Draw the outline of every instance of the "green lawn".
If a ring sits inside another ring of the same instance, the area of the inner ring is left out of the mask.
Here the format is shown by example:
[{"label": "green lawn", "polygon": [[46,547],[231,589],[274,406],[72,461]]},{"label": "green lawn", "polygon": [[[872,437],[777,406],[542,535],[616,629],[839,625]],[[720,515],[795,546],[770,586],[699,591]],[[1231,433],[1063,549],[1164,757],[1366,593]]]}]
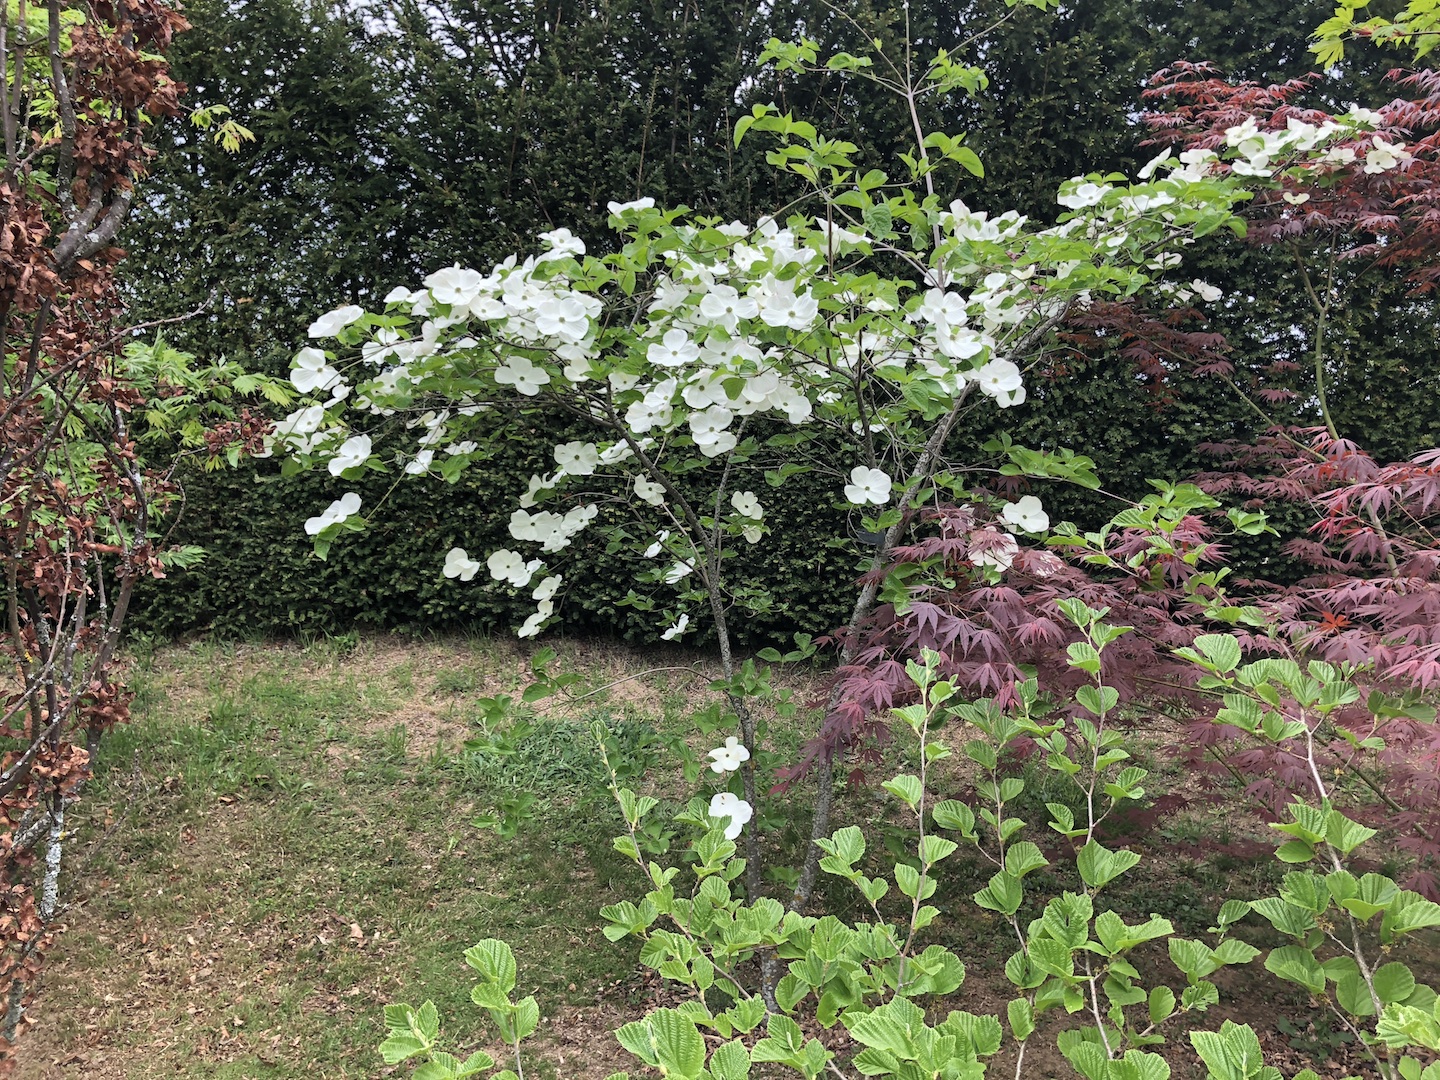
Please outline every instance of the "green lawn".
[{"label": "green lawn", "polygon": [[[462,951],[481,937],[509,940],[519,960],[521,993],[535,992],[544,1016],[526,1077],[596,1080],[630,1064],[610,1032],[671,992],[637,963],[636,942],[609,943],[600,932],[599,907],[644,893],[638,871],[611,849],[620,826],[588,728],[604,720],[634,774],[658,764],[639,785],[663,798],[690,794],[663,742],[681,735],[703,756],[690,716],[715,697],[706,686],[715,673],[676,648],[647,653],[576,643],[563,644],[557,670],[578,670],[596,691],[567,704],[551,698],[529,711],[524,738],[506,738],[493,701],[520,693],[530,680],[525,652],[508,640],[348,639],[297,646],[198,643],[134,658],[135,720],[107,743],[68,850],[71,903],[21,1050],[23,1080],[201,1077],[222,1079],[392,1076],[377,1054],[384,1003],[435,999],[454,1048],[502,1050],[486,1040]],[[1163,913],[1185,935],[1203,934],[1225,895],[1263,896],[1281,869],[1267,854],[1200,856],[1196,841],[1243,841],[1266,833],[1235,803],[1194,808],[1124,840],[1150,858],[1110,902],[1128,919]],[[1304,1065],[1359,1065],[1333,1029],[1258,966],[1231,975],[1213,1022],[1237,1016],[1260,1026],[1267,1056],[1289,1075]],[[969,900],[991,871],[957,855],[935,897],[944,914],[932,936],[958,951],[970,972],[958,996],[969,1011],[1005,1011],[1008,929]],[[874,785],[841,792],[836,822],[863,821],[882,845],[887,831],[887,798]],[[1194,780],[1141,743],[1152,791],[1182,790]],[[474,822],[534,798],[533,812],[508,840]],[[1035,820],[1043,820],[1043,802],[1068,797],[1053,773],[1029,766]],[[1063,1059],[1031,1049],[1026,1076],[1071,1075]],[[823,901],[837,916],[861,918],[858,897],[834,887]],[[1076,887],[1062,864],[1033,878],[1042,893]],[[1169,1052],[1176,1080],[1197,1076],[1193,1054],[1182,1042]],[[936,783],[962,793],[970,780],[935,768]],[[799,731],[777,723],[771,742],[794,746]],[[798,850],[798,831],[782,822],[771,833]],[[813,689],[813,671],[783,674],[799,690]],[[901,761],[910,750],[901,739],[888,753]]]},{"label": "green lawn", "polygon": [[[429,644],[375,639],[298,648],[203,644],[168,649],[136,661],[134,722],[108,742],[72,848],[72,904],[23,1048],[22,1077],[347,1077],[376,1075],[383,1003],[433,997],[460,1033],[477,1019],[461,954],[475,939],[497,935],[515,943],[524,979],[550,1016],[572,1017],[566,1032],[584,1029],[580,1008],[607,1017],[594,1036],[609,1044],[610,1010],[643,992],[631,944],[610,944],[598,932],[597,906],[638,885],[638,873],[611,851],[618,820],[597,782],[599,763],[584,722],[599,717],[632,734],[671,727],[707,680],[674,670],[655,672],[565,709],[538,707],[532,736],[512,755],[457,753],[466,739],[485,735],[483,698],[518,693],[528,680],[522,654],[507,643],[463,640]],[[517,790],[538,795],[535,816],[509,841],[471,823]],[[567,652],[598,684],[644,668],[651,658],[574,648]],[[567,1049],[558,1037],[548,1057]]]}]

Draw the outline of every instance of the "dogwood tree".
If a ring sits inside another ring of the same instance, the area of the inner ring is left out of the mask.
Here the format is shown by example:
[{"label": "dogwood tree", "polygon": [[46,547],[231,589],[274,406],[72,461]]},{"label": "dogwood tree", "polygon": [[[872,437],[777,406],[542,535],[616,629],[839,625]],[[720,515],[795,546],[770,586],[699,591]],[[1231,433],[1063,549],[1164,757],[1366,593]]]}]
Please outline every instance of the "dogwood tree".
[{"label": "dogwood tree", "polygon": [[[967,409],[1008,409],[1027,400],[1026,376],[1072,309],[1150,291],[1186,304],[1223,299],[1204,281],[1171,280],[1185,246],[1218,229],[1243,230],[1234,210],[1258,186],[1277,186],[1292,169],[1322,173],[1340,163],[1331,145],[1365,137],[1371,118],[1363,109],[1325,123],[1272,131],[1237,123],[1219,150],[1165,151],[1132,177],[1094,174],[1062,185],[1055,224],[940,200],[933,183],[940,168],[981,169],[962,138],[922,131],[914,104],[922,94],[978,84],[978,73],[941,54],[915,79],[898,63],[875,77],[899,92],[915,119],[915,143],[897,175],[857,165],[858,149],[774,108],[757,108],[736,127],[736,141],[758,131],[774,139],[771,161],[807,183],[808,198],[755,222],[719,221],[639,200],[609,204],[619,250],[597,257],[565,227],[540,234],[537,248],[484,269],[455,265],[391,291],[374,311],[345,305],[315,321],[293,367],[296,387],[324,397],[280,423],[273,438],[291,471],[324,464],[340,480],[373,468],[453,478],[486,458],[476,417],[497,408],[528,416],[570,415],[589,427],[590,437],[551,445],[553,468],[531,477],[509,516],[513,546],[491,552],[450,551],[436,571],[469,583],[484,571],[492,587],[529,591],[537,606],[516,632],[531,638],[560,617],[567,551],[582,531],[599,526],[636,556],[635,586],[625,601],[654,612],[661,638],[679,640],[704,617],[712,628],[743,745],[758,749],[758,731],[732,647],[731,620],[769,600],[727,574],[727,555],[785,526],[768,513],[763,492],[804,471],[822,474],[854,523],[859,583],[844,649],[853,656],[857,631],[884,592],[905,585],[889,577],[891,556],[918,508],[940,499],[972,505],[969,564],[976,579],[994,581],[1015,565],[1053,557],[1018,544],[1044,533],[1050,521],[1035,495],[1007,503],[972,492],[965,471],[977,448],[953,445],[951,431]],[[1038,453],[1006,445],[1011,470],[1097,486],[1088,459],[1069,453]],[[345,493],[307,525],[321,555],[344,532],[365,528],[357,496]],[[817,67],[814,45],[772,43],[770,58],[795,70]],[[821,768],[814,836],[827,836],[830,769]],[[890,61],[878,50],[874,57],[835,56],[827,64],[863,74]],[[739,768],[745,803],[756,803],[756,757]],[[1376,144],[1376,167],[1398,166],[1404,154]],[[794,895],[803,904],[814,878],[808,866]],[[752,829],[750,887],[759,887]]]}]

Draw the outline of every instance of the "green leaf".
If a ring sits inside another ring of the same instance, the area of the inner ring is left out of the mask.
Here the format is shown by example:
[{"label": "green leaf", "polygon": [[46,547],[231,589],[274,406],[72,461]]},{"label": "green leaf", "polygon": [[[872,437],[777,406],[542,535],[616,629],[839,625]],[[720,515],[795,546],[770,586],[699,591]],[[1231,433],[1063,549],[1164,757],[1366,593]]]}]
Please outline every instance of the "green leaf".
[{"label": "green leaf", "polygon": [[1007,1016],[1011,1030],[1015,1038],[1022,1041],[1028,1038],[1034,1030],[1034,1013],[1029,1001],[1024,998],[1011,999],[1007,1006]]},{"label": "green leaf", "polygon": [[756,997],[741,999],[725,1011],[725,1015],[739,1032],[746,1034],[753,1030],[765,1018],[765,1006],[762,998]]},{"label": "green leaf", "polygon": [[1023,888],[1019,879],[1007,872],[1001,871],[992,876],[986,888],[975,894],[974,899],[981,907],[996,911],[1008,916],[1015,914],[1023,900]]},{"label": "green leaf", "polygon": [[1277,858],[1284,862],[1294,864],[1307,862],[1314,858],[1315,850],[1313,846],[1305,841],[1298,839],[1292,839],[1282,844],[1275,852]]},{"label": "green leaf", "polygon": [[1262,1058],[1258,1037],[1249,1025],[1237,1025],[1228,1020],[1223,1023],[1220,1032],[1192,1031],[1189,1038],[1214,1080],[1249,1080],[1259,1074]]},{"label": "green leaf", "polygon": [[1416,893],[1406,890],[1400,892],[1386,910],[1381,927],[1382,940],[1389,940],[1393,935],[1440,925],[1440,905],[1425,899]]},{"label": "green leaf", "polygon": [[1110,1080],[1169,1080],[1171,1073],[1169,1064],[1157,1053],[1133,1049],[1126,1052],[1122,1060],[1111,1062],[1108,1073]]},{"label": "green leaf", "polygon": [[1088,1080],[1105,1080],[1109,1069],[1109,1061],[1103,1047],[1096,1042],[1084,1041],[1077,1041],[1061,1045],[1062,1052],[1076,1070]]},{"label": "green leaf", "polygon": [[1101,717],[1114,708],[1118,702],[1118,692],[1115,688],[1108,686],[1097,687],[1088,685],[1083,685],[1076,690],[1076,699],[1078,703],[1094,716]]},{"label": "green leaf", "polygon": [[540,1016],[537,1002],[533,996],[529,996],[516,1004],[513,1020],[516,1040],[524,1039],[533,1033],[537,1028]]},{"label": "green leaf", "polygon": [[749,1055],[744,1046],[739,1040],[731,1040],[716,1048],[709,1061],[709,1070],[714,1080],[747,1080],[751,1064]]},{"label": "green leaf", "polygon": [[1374,990],[1384,1004],[1404,1002],[1416,988],[1416,981],[1408,966],[1399,962],[1390,962],[1376,969],[1373,975]]},{"label": "green leaf", "polygon": [[928,834],[923,837],[920,848],[922,861],[927,865],[932,866],[942,861],[958,849],[958,844],[946,838],[932,834]]},{"label": "green leaf", "polygon": [[1312,913],[1277,897],[1268,897],[1251,902],[1251,908],[1270,922],[1279,931],[1293,937],[1304,937],[1316,924]]},{"label": "green leaf", "polygon": [[405,1034],[393,1034],[382,1042],[378,1050],[387,1064],[394,1065],[428,1049],[428,1045],[424,1041],[413,1035]]},{"label": "green leaf", "polygon": [[1324,973],[1315,957],[1309,950],[1297,945],[1273,949],[1265,961],[1265,968],[1279,977],[1303,986],[1315,996],[1324,992],[1326,982]]},{"label": "green leaf", "polygon": [[895,998],[865,1015],[852,1018],[852,1014],[847,1014],[843,1019],[853,1037],[866,1046],[885,1051],[902,1059],[913,1060],[915,1056],[915,1034],[924,1027],[924,1013],[906,998]]},{"label": "green leaf", "polygon": [[883,783],[882,787],[906,803],[912,810],[917,809],[922,795],[922,789],[919,779],[913,775],[901,774]]},{"label": "green leaf", "polygon": [[466,950],[464,956],[468,965],[488,981],[496,984],[502,993],[507,995],[515,989],[517,970],[513,952],[508,944],[498,939],[485,939]]},{"label": "green leaf", "polygon": [[1337,1003],[1351,1016],[1363,1018],[1375,1015],[1376,1011],[1369,989],[1358,971],[1338,979],[1335,990]]},{"label": "green leaf", "polygon": [[642,1020],[624,1025],[616,1034],[622,1045],[648,1065],[661,1069],[670,1077],[685,1080],[698,1077],[705,1064],[704,1042],[694,1022],[673,1009],[661,1008],[653,1011]]},{"label": "green leaf", "polygon": [[1021,841],[1012,845],[1005,853],[1005,871],[1019,880],[1033,871],[1048,865],[1048,860],[1045,859],[1038,846],[1028,841]]},{"label": "green leaf", "polygon": [[1231,672],[1239,665],[1241,658],[1241,650],[1238,641],[1228,634],[1209,634],[1196,637],[1194,647],[1207,662],[1205,666],[1214,671],[1223,674]]},{"label": "green leaf", "polygon": [[834,832],[829,840],[834,847],[827,850],[845,863],[852,865],[862,858],[866,849],[863,833],[857,826],[848,826]]},{"label": "green leaf", "polygon": [[988,1057],[998,1052],[1003,1040],[1003,1030],[997,1017],[990,1015],[979,1015],[957,1010],[948,1014],[941,1028],[960,1031],[969,1042],[977,1056]]},{"label": "green leaf", "polygon": [[1189,939],[1171,937],[1166,945],[1172,962],[1186,976],[1188,981],[1193,984],[1216,971],[1221,966],[1215,958],[1213,950],[1201,942]]},{"label": "green leaf", "polygon": [[1069,645],[1067,649],[1070,666],[1083,670],[1093,675],[1099,675],[1101,663],[1099,654],[1094,647],[1087,642],[1077,642]]},{"label": "green leaf", "polygon": [[970,807],[956,800],[948,799],[936,804],[932,809],[932,815],[936,824],[942,828],[959,832],[967,838],[973,838],[975,834],[975,814]]},{"label": "green leaf", "polygon": [[1148,1012],[1151,1022],[1157,1025],[1170,1016],[1175,1010],[1176,999],[1172,990],[1165,986],[1158,986],[1150,991],[1148,998]]},{"label": "green leaf", "polygon": [[1201,981],[1193,985],[1188,986],[1182,991],[1180,1003],[1182,1009],[1203,1011],[1209,1007],[1218,1004],[1219,1000],[1218,989],[1210,982]]},{"label": "green leaf", "polygon": [[1371,829],[1349,819],[1338,811],[1332,810],[1327,815],[1326,841],[1346,855],[1350,854],[1356,847],[1377,835],[1377,830]]},{"label": "green leaf", "polygon": [[922,900],[929,898],[934,892],[937,884],[934,878],[927,875],[922,876],[917,869],[905,863],[897,863],[894,867],[894,877],[898,886],[903,894],[912,898]]},{"label": "green leaf", "polygon": [[1077,866],[1083,881],[1093,889],[1099,889],[1139,863],[1141,856],[1127,849],[1112,852],[1092,838],[1077,854]]}]

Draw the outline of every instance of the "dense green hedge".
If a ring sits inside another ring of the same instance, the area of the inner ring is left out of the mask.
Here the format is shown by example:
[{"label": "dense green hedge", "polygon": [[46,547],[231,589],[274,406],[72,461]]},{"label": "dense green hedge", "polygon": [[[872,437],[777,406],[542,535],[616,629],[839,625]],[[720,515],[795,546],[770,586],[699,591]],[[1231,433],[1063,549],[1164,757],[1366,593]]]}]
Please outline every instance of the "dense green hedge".
[{"label": "dense green hedge", "polygon": [[[890,41],[909,20],[919,42],[948,45],[1007,11],[1001,0],[884,2],[840,14],[816,0],[796,0],[757,11],[734,0],[703,0],[686,8],[618,0],[595,10],[480,2],[383,5],[397,21],[383,33],[371,5],[198,0],[186,6],[197,29],[178,38],[172,58],[195,103],[227,103],[259,139],[231,155],[184,123],[159,131],[162,150],[124,240],[135,319],[174,319],[203,306],[206,316],[166,327],[178,345],[279,373],[314,315],[343,300],[369,301],[451,260],[484,266],[554,224],[569,224],[595,247],[606,244],[605,201],[643,194],[747,219],[793,194],[765,163],[763,139],[732,145],[733,122],[752,102],[775,100],[890,161],[910,138],[908,117],[863,86],[756,71],[753,61],[768,36],[807,32],[827,49],[859,47],[847,14]],[[208,548],[205,567],[158,583],[138,597],[133,626],[154,632],[324,632],[352,627],[509,629],[531,608],[488,583],[461,584],[439,576],[445,550],[457,543],[476,554],[507,544],[507,516],[553,439],[497,434],[493,459],[456,485],[406,480],[386,498],[367,535],[342,541],[323,564],[311,555],[303,520],[354,486],[371,512],[391,488],[388,477],[350,486],[323,475],[281,480],[276,462],[186,477],[187,508],[170,539]],[[926,122],[967,132],[988,166],[984,180],[957,173],[943,197],[1052,215],[1055,184],[1080,170],[1132,167],[1148,156],[1133,118],[1144,77],[1179,56],[1215,60],[1230,74],[1270,81],[1307,70],[1306,33],[1329,12],[1326,0],[1078,0],[1057,14],[1020,9],[983,47],[991,88],[978,98],[955,98]],[[1031,448],[1070,447],[1093,457],[1110,492],[1144,494],[1148,477],[1183,478],[1210,464],[1199,444],[1253,436],[1263,423],[1226,385],[1173,372],[1160,395],[1121,356],[1102,350],[1030,380],[1031,404],[1003,413],[983,409],[955,435],[955,460],[974,462],[974,448],[1001,427]],[[1332,405],[1342,432],[1388,458],[1440,442],[1440,373],[1432,359],[1436,305],[1372,274],[1345,285],[1354,301],[1331,319]],[[753,639],[831,628],[846,614],[859,553],[831,546],[851,528],[833,477],[803,476],[764,498],[777,532],[738,555],[733,572],[777,596],[775,609],[740,628]],[[1188,269],[1227,290],[1208,327],[1228,336],[1243,387],[1285,360],[1295,401],[1271,410],[1278,422],[1315,422],[1305,340],[1310,324],[1289,254],[1214,239]],[[590,534],[567,558],[566,625],[644,638],[654,634],[656,618],[619,606],[636,569]],[[1077,489],[1040,488],[1051,517],[1093,526],[1113,513],[1114,503]],[[1299,570],[1279,556],[1282,539],[1249,539],[1233,553],[1240,573],[1290,579]],[[1376,49],[1349,58],[1344,100],[1387,96],[1378,75],[1390,61]],[[497,72],[487,40],[520,69]],[[1283,531],[1304,526],[1292,512]]]},{"label": "dense green hedge", "polygon": [[[204,566],[153,584],[137,595],[131,628],[167,636],[203,630],[232,634],[329,633],[360,626],[420,632],[465,629],[507,632],[533,611],[534,601],[480,575],[469,584],[443,578],[440,570],[448,548],[459,545],[481,558],[495,548],[513,546],[507,522],[530,475],[547,467],[541,456],[556,436],[536,434],[533,443],[500,437],[486,466],[471,468],[454,486],[433,478],[408,478],[397,486],[391,476],[374,474],[357,483],[339,481],[322,472],[282,479],[273,461],[252,462],[234,470],[184,474],[187,508],[171,534],[172,542],[198,544],[209,553]],[[832,509],[835,487],[831,479],[801,475],[779,490],[761,490],[768,517],[785,525],[754,548],[743,544],[726,570],[738,581],[764,583],[777,599],[773,611],[741,620],[738,636],[752,642],[784,639],[796,629],[823,630],[842,623],[852,600],[859,550],[832,545],[848,526],[845,514]],[[640,640],[657,636],[656,616],[616,604],[631,588],[636,570],[650,565],[624,553],[608,553],[601,530],[591,526],[553,565],[567,578],[560,609],[568,629]],[[345,490],[361,493],[366,514],[379,507],[365,534],[347,534],[333,546],[325,562],[314,557],[302,523]],[[626,524],[626,500],[601,498],[601,523]]]},{"label": "dense green hedge", "polygon": [[[445,551],[458,544],[475,556],[509,545],[508,519],[531,474],[549,470],[548,450],[557,441],[585,436],[582,427],[531,420],[498,426],[488,443],[491,458],[467,471],[458,483],[375,474],[353,484],[320,472],[282,479],[277,461],[249,462],[237,470],[185,473],[186,508],[169,539],[199,545],[210,553],[204,567],[156,583],[138,596],[132,626],[166,636],[202,630],[264,634],[344,631],[354,626],[423,631],[469,628],[507,632],[533,610],[532,602],[480,576],[466,585],[440,576]],[[1070,446],[1093,456],[1109,492],[1132,498],[1148,491],[1148,477],[1184,478],[1205,463],[1194,449],[1195,431],[1248,433],[1243,410],[1211,382],[1178,379],[1165,399],[1136,384],[1131,368],[1111,357],[1067,361],[1053,379],[1035,379],[1028,404],[1005,412],[979,407],[957,429],[951,449],[955,462],[975,462],[977,447],[1003,428],[1021,444],[1042,449]],[[753,480],[774,531],[756,546],[741,545],[727,571],[733,580],[764,587],[776,598],[773,610],[743,619],[738,634],[751,642],[782,640],[797,630],[820,634],[842,623],[852,602],[862,550],[841,542],[855,529],[852,513],[837,507],[838,477],[817,472],[797,475],[778,491]],[[616,604],[632,586],[638,563],[631,555],[607,552],[601,533],[592,527],[556,563],[567,578],[561,613],[569,629],[648,641],[658,632],[657,617]],[[314,557],[302,523],[346,489],[360,492],[367,515],[377,510],[366,533],[344,535],[323,563]],[[1052,517],[1093,528],[1117,511],[1115,500],[1083,489],[1053,484],[1038,489]],[[1264,537],[1235,552],[1244,571],[1290,577],[1278,557],[1279,540]],[[627,501],[601,498],[603,521],[624,523]],[[697,491],[714,477],[693,476]]]}]

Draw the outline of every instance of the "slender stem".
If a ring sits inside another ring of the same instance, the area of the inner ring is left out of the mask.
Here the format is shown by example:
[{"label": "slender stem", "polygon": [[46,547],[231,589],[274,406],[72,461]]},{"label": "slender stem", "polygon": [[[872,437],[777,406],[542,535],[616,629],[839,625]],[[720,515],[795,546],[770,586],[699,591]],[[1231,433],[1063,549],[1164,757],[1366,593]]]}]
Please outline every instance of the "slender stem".
[{"label": "slender stem", "polygon": [[1098,993],[1096,985],[1096,977],[1092,972],[1090,958],[1088,952],[1085,957],[1085,970],[1090,992],[1090,1005],[1092,1014],[1096,1021],[1097,1027],[1108,1058],[1113,1060],[1116,1056],[1105,1029],[1105,1024],[1098,1003]]}]

